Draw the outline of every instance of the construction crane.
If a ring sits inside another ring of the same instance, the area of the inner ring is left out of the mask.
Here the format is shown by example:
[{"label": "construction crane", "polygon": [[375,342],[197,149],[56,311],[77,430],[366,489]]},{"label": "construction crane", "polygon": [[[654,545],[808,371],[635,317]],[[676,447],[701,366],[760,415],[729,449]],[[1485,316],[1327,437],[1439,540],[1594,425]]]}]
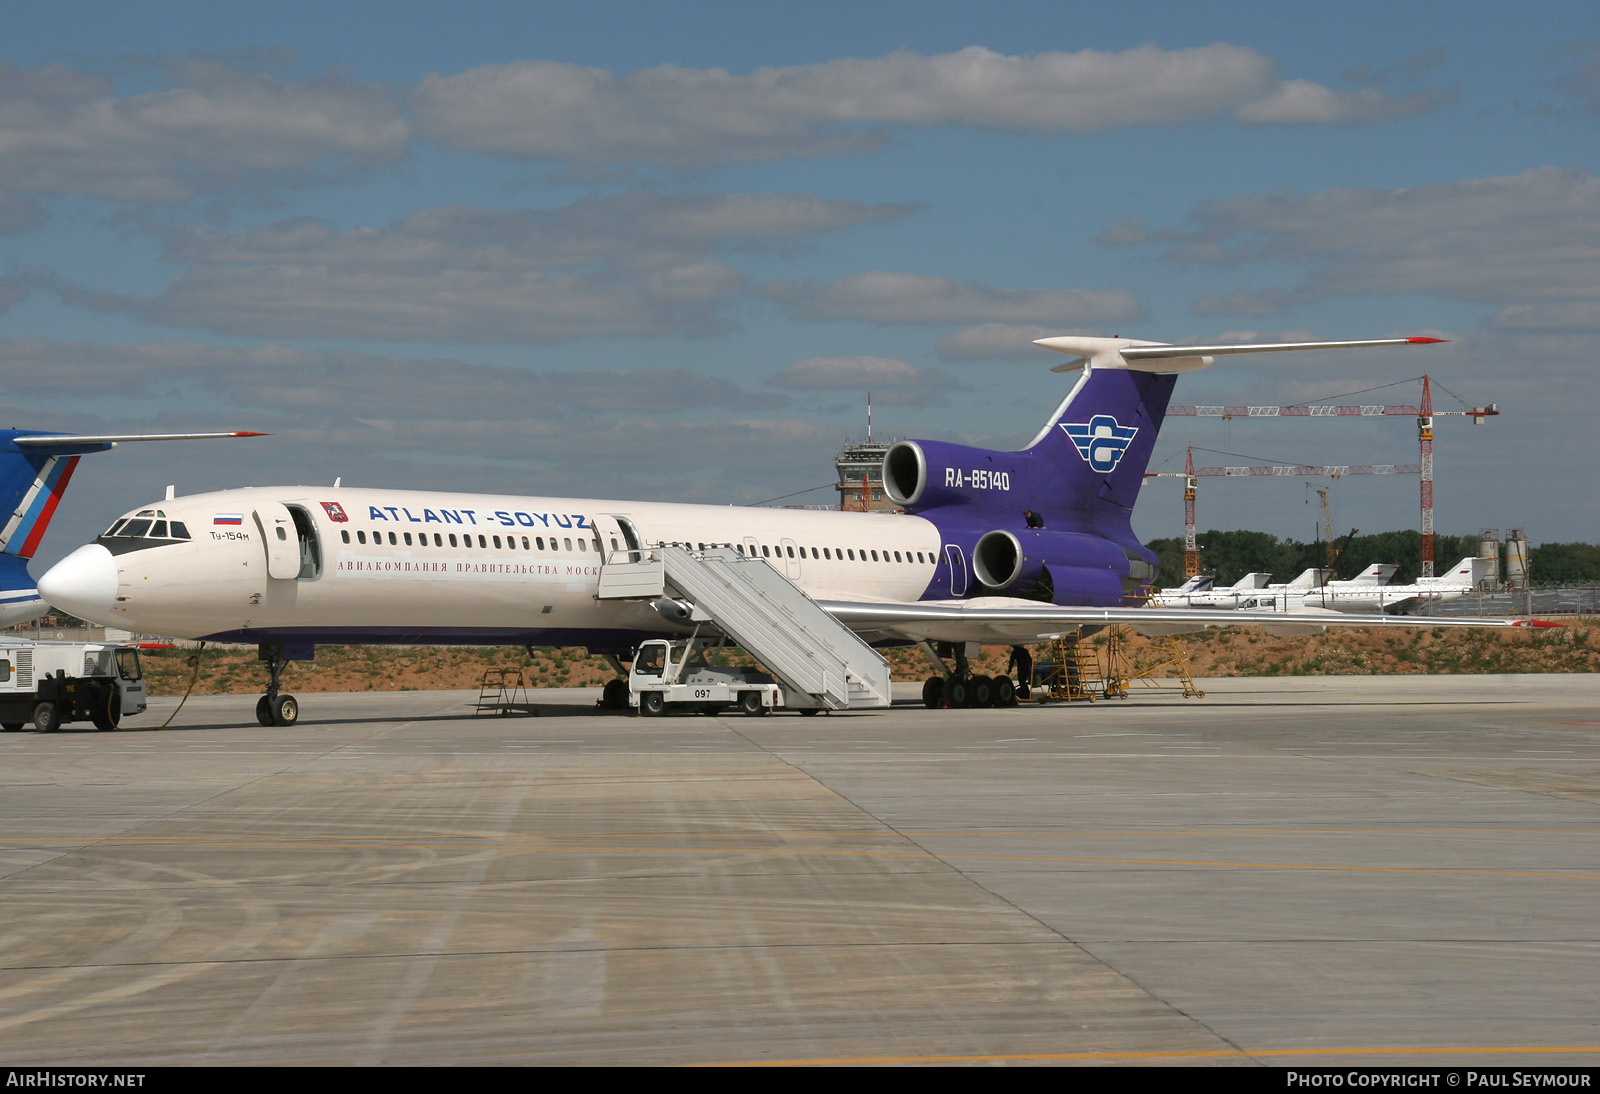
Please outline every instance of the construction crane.
[{"label": "construction crane", "polygon": [[1433,464],[1433,425],[1435,416],[1470,417],[1474,425],[1482,425],[1488,416],[1498,416],[1497,403],[1455,410],[1436,411],[1433,407],[1430,376],[1422,374],[1422,396],[1420,405],[1342,405],[1304,404],[1288,406],[1169,406],[1167,416],[1275,418],[1406,416],[1416,418],[1420,451],[1421,551],[1421,576],[1434,577]]},{"label": "construction crane", "polygon": [[1302,465],[1280,464],[1264,461],[1255,464],[1195,467],[1193,457],[1195,447],[1191,444],[1187,448],[1184,472],[1146,472],[1145,479],[1165,477],[1185,479],[1185,550],[1184,555],[1185,579],[1199,574],[1199,552],[1197,543],[1196,504],[1199,477],[1253,477],[1258,476],[1329,477],[1337,479],[1349,475],[1419,474],[1423,469],[1420,465],[1400,464],[1354,465]]}]

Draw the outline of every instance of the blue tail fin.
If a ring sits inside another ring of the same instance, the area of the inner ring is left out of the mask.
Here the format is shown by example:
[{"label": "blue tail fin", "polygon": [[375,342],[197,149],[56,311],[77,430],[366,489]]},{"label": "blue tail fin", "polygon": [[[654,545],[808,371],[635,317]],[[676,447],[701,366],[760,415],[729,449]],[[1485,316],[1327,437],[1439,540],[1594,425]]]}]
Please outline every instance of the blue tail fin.
[{"label": "blue tail fin", "polygon": [[1173,374],[1108,368],[1088,370],[1037,436],[1024,451],[1031,463],[1029,481],[1036,506],[1048,521],[1053,514],[1105,534],[1130,527],[1129,523],[1177,377]]},{"label": "blue tail fin", "polygon": [[18,436],[39,436],[35,431],[0,431],[0,522],[0,552],[26,559],[33,557],[77,465],[80,455],[23,449],[15,443]]}]

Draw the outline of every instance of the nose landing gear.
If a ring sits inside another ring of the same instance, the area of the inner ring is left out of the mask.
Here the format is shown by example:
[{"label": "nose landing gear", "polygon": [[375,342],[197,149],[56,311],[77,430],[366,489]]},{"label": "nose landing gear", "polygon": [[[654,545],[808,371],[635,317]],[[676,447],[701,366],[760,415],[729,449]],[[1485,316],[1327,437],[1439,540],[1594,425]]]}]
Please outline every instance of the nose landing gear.
[{"label": "nose landing gear", "polygon": [[280,692],[281,674],[291,660],[309,660],[313,655],[313,647],[288,647],[276,644],[261,644],[258,648],[258,658],[267,665],[269,681],[265,694],[260,697],[256,706],[256,718],[261,725],[287,727],[297,723],[299,710],[297,698]]}]

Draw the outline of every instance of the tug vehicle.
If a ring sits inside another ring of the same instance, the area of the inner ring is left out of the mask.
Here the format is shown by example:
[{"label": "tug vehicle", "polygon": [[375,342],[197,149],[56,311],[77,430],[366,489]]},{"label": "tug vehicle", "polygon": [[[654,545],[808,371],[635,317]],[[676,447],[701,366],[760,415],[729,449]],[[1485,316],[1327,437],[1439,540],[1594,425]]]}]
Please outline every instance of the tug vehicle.
[{"label": "tug vehicle", "polygon": [[90,720],[100,731],[115,731],[123,716],[144,712],[147,694],[137,647],[114,643],[40,642],[0,643],[0,727],[9,732],[19,731],[31,720],[39,732],[50,733],[73,721]]}]

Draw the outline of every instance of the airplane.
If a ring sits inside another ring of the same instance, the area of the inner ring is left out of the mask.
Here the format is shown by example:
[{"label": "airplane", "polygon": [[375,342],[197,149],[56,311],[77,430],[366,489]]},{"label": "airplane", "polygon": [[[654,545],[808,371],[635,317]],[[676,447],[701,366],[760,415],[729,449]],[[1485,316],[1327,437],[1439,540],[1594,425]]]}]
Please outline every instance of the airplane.
[{"label": "airplane", "polygon": [[263,487],[175,497],[138,507],[54,566],[38,583],[47,600],[83,617],[140,632],[197,640],[257,644],[269,678],[255,711],[263,725],[293,725],[300,705],[279,686],[285,665],[313,656],[316,643],[575,645],[617,661],[648,638],[688,634],[691,619],[648,600],[602,600],[596,596],[602,566],[655,545],[723,545],[766,561],[863,640],[877,644],[921,644],[937,662],[937,643],[955,648],[952,681],[967,679],[966,650],[979,643],[1020,644],[1126,622],[1146,633],[1175,634],[1215,625],[1256,624],[1280,634],[1316,632],[1328,625],[1517,625],[1509,620],[1364,619],[1312,609],[1296,614],[1131,606],[1126,598],[1156,577],[1158,560],[1131,531],[1132,509],[1178,374],[1209,366],[1216,355],[1427,344],[1443,340],[1423,337],[1311,343],[1176,345],[1122,338],[1062,336],[1036,342],[1072,358],[1052,371],[1081,374],[1030,443],[1018,451],[997,451],[932,440],[898,441],[884,455],[884,489],[904,513],[861,513],[343,487]]},{"label": "airplane", "polygon": [[1396,563],[1374,563],[1349,580],[1327,582],[1325,587],[1381,586],[1389,583],[1400,568]]},{"label": "airplane", "polygon": [[[1330,571],[1319,568],[1308,568],[1287,583],[1270,583],[1270,573],[1250,572],[1232,586],[1222,590],[1208,589],[1186,593],[1179,590],[1164,590],[1148,602],[1156,606],[1185,606],[1230,609],[1255,609],[1284,611],[1291,607],[1300,608],[1304,598],[1326,581]],[[1367,587],[1367,579],[1381,568],[1374,566],[1358,578],[1363,589]]]},{"label": "airplane", "polygon": [[[1475,589],[1495,572],[1497,559],[1467,556],[1446,573],[1431,577],[1420,577],[1411,585],[1389,585],[1381,583],[1333,582],[1304,594],[1301,604],[1345,612],[1383,612],[1393,614],[1414,612],[1425,605],[1456,600]],[[1380,564],[1389,566],[1391,574],[1399,568],[1390,564]]]},{"label": "airplane", "polygon": [[1166,587],[1159,590],[1159,596],[1177,596],[1208,592],[1212,589],[1215,580],[1214,575],[1197,575],[1186,579],[1182,585],[1174,587]]},{"label": "airplane", "polygon": [[27,565],[35,554],[82,455],[109,450],[121,443],[225,438],[266,435],[246,432],[83,436],[31,430],[0,430],[0,513],[9,513],[0,529],[0,627],[9,627],[38,618],[50,609],[28,574]]},{"label": "airplane", "polygon": [[1253,572],[1247,574],[1232,586],[1221,589],[1211,587],[1212,578],[1194,579],[1190,581],[1205,581],[1204,585],[1191,588],[1189,583],[1173,589],[1163,589],[1149,600],[1149,604],[1157,606],[1239,607],[1245,597],[1267,586],[1271,576],[1269,573]]}]

